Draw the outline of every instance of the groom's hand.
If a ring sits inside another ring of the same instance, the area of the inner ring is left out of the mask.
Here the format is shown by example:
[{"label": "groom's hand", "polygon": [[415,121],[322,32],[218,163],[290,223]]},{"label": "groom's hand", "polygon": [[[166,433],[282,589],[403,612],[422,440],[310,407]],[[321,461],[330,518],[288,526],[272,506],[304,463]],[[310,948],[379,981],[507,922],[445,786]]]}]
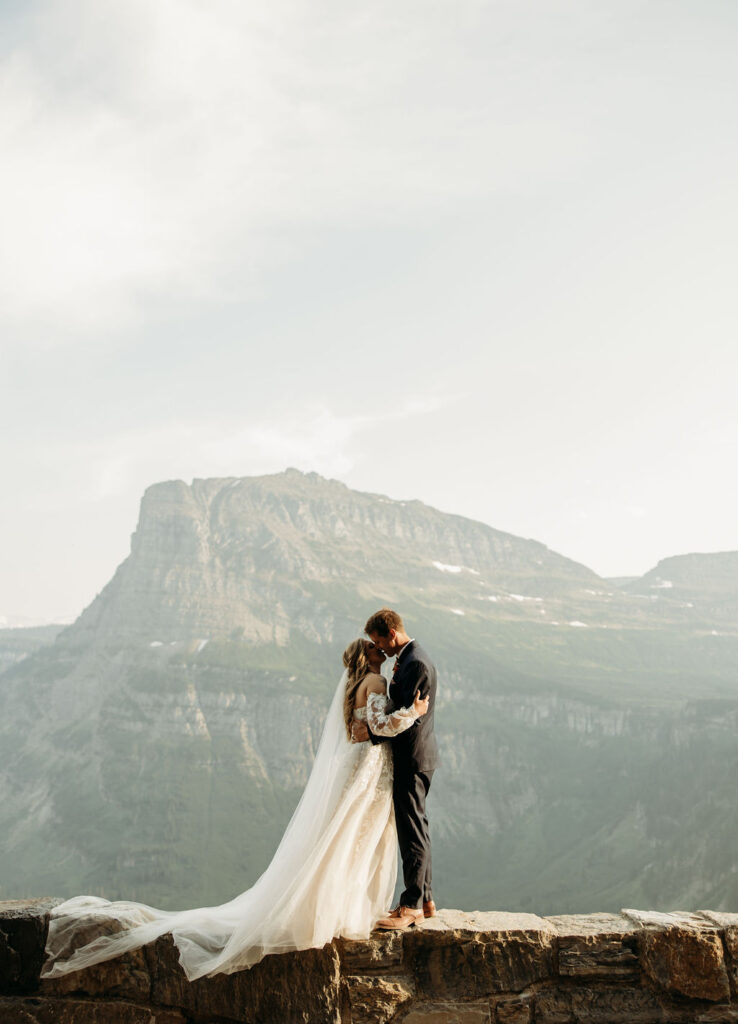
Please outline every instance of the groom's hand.
[{"label": "groom's hand", "polygon": [[365,723],[357,721],[352,722],[352,742],[361,742],[368,741],[369,737],[369,732]]}]

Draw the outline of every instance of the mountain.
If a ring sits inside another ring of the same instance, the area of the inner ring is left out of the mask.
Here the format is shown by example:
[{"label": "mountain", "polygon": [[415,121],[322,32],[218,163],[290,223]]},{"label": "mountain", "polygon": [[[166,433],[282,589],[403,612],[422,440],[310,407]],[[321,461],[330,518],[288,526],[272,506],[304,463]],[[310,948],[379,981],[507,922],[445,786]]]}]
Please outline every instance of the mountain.
[{"label": "mountain", "polygon": [[340,676],[342,650],[379,605],[397,606],[437,661],[440,681],[437,723],[442,759],[429,799],[438,898],[446,905],[555,913],[618,909],[622,905],[731,907],[738,897],[734,867],[738,817],[732,781],[738,706],[738,609],[734,604],[736,552],[667,559],[640,580],[610,581],[533,541],[427,507],[351,490],[339,482],[290,470],[274,476],[163,482],[146,489],[129,556],[76,622],[0,676],[4,713],[0,726],[0,898],[84,892],[178,907],[222,902],[251,884],[267,864],[307,777],[328,702]]},{"label": "mountain", "polygon": [[0,628],[0,674],[12,665],[24,659],[37,650],[47,644],[52,643],[60,631],[64,628],[62,624],[45,624],[38,626],[12,626],[8,628]]},{"label": "mountain", "polygon": [[738,619],[738,552],[723,552],[708,554],[692,554],[670,557],[659,562],[656,567],[639,579],[628,584],[626,589],[633,594],[652,597],[656,593],[692,609],[693,618],[700,617],[707,627],[714,627],[724,623],[730,633]]},{"label": "mountain", "polygon": [[[290,470],[280,475],[255,479],[195,480],[190,488],[180,480],[157,484],[145,491],[130,558],[123,563],[111,582],[74,625],[68,635],[87,643],[121,635],[122,619],[130,639],[149,637],[153,626],[169,639],[187,640],[195,633],[224,637],[237,628],[246,642],[283,644],[298,636],[320,644],[330,638],[339,621],[352,630],[357,624],[348,608],[343,610],[335,592],[343,587],[352,602],[360,591],[374,601],[392,589],[429,595],[422,603],[441,603],[461,595],[476,602],[522,588],[563,596],[599,579],[591,571],[549,551],[546,547],[428,507],[419,502],[395,502],[382,497],[355,492],[338,482]],[[494,572],[494,583],[483,580],[483,573]]]}]

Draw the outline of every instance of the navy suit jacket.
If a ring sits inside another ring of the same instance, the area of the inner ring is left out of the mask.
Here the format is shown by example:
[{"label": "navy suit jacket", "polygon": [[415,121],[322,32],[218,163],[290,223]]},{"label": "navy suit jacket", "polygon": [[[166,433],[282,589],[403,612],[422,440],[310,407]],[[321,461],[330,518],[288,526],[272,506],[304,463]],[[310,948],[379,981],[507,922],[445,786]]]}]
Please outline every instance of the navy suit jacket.
[{"label": "navy suit jacket", "polygon": [[403,778],[412,773],[431,771],[436,768],[438,756],[437,743],[434,731],[434,711],[437,683],[437,674],[434,664],[420,645],[414,639],[404,647],[400,655],[389,688],[389,710],[412,706],[416,692],[420,690],[421,697],[429,696],[429,710],[404,732],[394,737],[375,736],[370,732],[370,740],[374,743],[388,740],[392,745],[395,779]]}]

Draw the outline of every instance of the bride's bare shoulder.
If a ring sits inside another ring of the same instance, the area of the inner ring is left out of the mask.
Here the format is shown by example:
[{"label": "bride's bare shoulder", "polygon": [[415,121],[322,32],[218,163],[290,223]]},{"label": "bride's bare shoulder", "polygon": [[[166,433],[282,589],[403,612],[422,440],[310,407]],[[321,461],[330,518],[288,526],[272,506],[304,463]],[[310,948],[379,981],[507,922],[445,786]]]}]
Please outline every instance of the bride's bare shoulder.
[{"label": "bride's bare shoulder", "polygon": [[367,693],[386,693],[386,682],[383,676],[379,674],[368,674],[363,681],[363,684],[366,688]]},{"label": "bride's bare shoulder", "polygon": [[359,685],[356,691],[354,701],[354,708],[360,708],[366,706],[368,698],[368,694],[374,692],[385,693],[386,685],[384,678],[380,675],[374,673],[366,675]]}]

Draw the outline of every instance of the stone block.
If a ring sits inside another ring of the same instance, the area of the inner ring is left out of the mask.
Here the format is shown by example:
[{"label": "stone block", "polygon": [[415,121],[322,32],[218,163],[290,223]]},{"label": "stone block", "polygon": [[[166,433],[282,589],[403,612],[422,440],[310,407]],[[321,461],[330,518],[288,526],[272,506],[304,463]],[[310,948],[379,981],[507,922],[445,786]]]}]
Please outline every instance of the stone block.
[{"label": "stone block", "polygon": [[618,914],[596,912],[591,914],[573,915],[560,915],[544,917],[544,921],[552,927],[560,937],[606,936],[623,938],[637,934],[640,927],[630,919]]},{"label": "stone block", "polygon": [[532,1001],[530,997],[499,1000],[494,1007],[494,1014],[493,1019],[496,1024],[530,1024],[532,1017]]},{"label": "stone block", "polygon": [[582,979],[603,978],[637,977],[639,970],[636,935],[638,928],[633,922],[619,915],[597,913],[588,915],[570,915],[545,918],[556,930],[558,937],[558,969],[562,976]]},{"label": "stone block", "polygon": [[38,990],[40,994],[48,996],[64,996],[75,993],[98,998],[102,997],[126,999],[133,1002],[144,1003],[149,1002],[151,983],[143,950],[138,949],[114,959],[52,979],[41,979]]},{"label": "stone block", "polygon": [[0,901],[0,994],[30,993],[36,990],[41,969],[45,956],[44,951],[48,927],[48,916],[51,909],[62,901],[52,897],[26,900]]},{"label": "stone block", "polygon": [[571,994],[570,990],[563,991],[556,988],[544,988],[535,992],[533,997],[534,1011],[534,1021],[539,1022],[545,1022],[545,1024],[576,1024],[571,1003]]},{"label": "stone block", "polygon": [[639,971],[639,960],[635,952],[620,941],[592,936],[561,942],[559,946],[558,966],[560,974],[565,977],[588,979],[596,977],[606,978],[625,977],[637,978]]},{"label": "stone block", "polygon": [[734,995],[738,994],[738,924],[731,924],[723,928],[722,935],[726,957],[726,968],[727,968],[732,991]]},{"label": "stone block", "polygon": [[436,931],[445,932],[452,931],[462,935],[466,934],[493,933],[497,934],[521,932],[536,932],[541,931],[555,933],[555,928],[545,919],[533,914],[496,911],[476,911],[468,912],[450,909],[443,909],[437,912],[437,916],[421,921],[414,931],[432,932]]},{"label": "stone block", "polygon": [[638,938],[640,960],[645,972],[654,983],[670,993],[676,993],[690,998],[717,1002],[730,1000],[730,986],[720,934],[715,931],[704,931],[675,925],[661,929],[645,929],[640,932]]},{"label": "stone block", "polygon": [[187,1024],[186,1019],[178,1010],[160,1009],[121,1002],[93,1001],[36,997],[0,999],[0,1024]]},{"label": "stone block", "polygon": [[727,1006],[723,1005],[715,1005],[707,1009],[695,1011],[689,1020],[689,1024],[736,1024],[738,1021],[738,1007]]},{"label": "stone block", "polygon": [[491,1024],[490,1004],[486,1001],[478,1001],[471,1003],[452,1002],[432,1003],[426,1003],[414,1006],[403,1020],[403,1024]]},{"label": "stone block", "polygon": [[354,974],[373,973],[379,970],[396,971],[403,963],[403,941],[404,933],[400,931],[383,931],[377,930],[366,940],[357,940],[339,939],[336,943],[341,961],[341,969],[344,974]]},{"label": "stone block", "polygon": [[250,1024],[340,1024],[340,978],[338,953],[334,945],[297,952],[269,955],[250,969],[189,982],[179,964],[177,950],[170,935],[165,935],[143,949],[152,983],[150,1000],[154,1005],[169,1006],[182,1009],[186,1015],[205,1021],[215,1018],[221,1023],[246,1021]]},{"label": "stone block", "polygon": [[520,992],[534,982],[552,977],[554,970],[554,929],[539,917],[527,914],[466,914],[445,912],[407,933],[404,940],[406,965],[413,973],[419,996],[431,999],[478,999],[505,992]]},{"label": "stone block", "polygon": [[351,1024],[387,1024],[395,1015],[400,1008],[410,1002],[413,997],[412,987],[407,978],[382,976],[347,976],[344,980],[347,993]]},{"label": "stone block", "polygon": [[655,992],[642,986],[624,987],[598,985],[590,987],[577,987],[570,992],[572,1016],[575,1021],[590,1024],[649,1024],[672,1019],[664,1016],[664,1010]]}]

